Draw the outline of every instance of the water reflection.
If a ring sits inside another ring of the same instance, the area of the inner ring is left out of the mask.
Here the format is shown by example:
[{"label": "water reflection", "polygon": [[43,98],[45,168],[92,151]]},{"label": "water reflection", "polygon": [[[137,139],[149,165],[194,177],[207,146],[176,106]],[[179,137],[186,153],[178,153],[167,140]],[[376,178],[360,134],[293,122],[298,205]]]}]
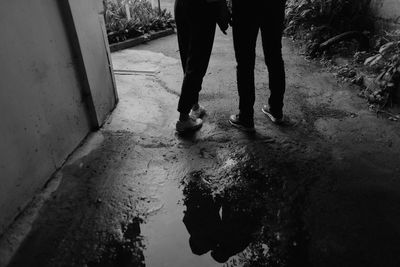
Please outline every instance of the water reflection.
[{"label": "water reflection", "polygon": [[145,266],[143,253],[144,247],[141,235],[140,225],[143,221],[139,218],[135,218],[128,224],[122,226],[123,236],[122,240],[115,237],[110,240],[106,246],[100,258],[96,260],[87,263],[87,267],[133,267],[131,266],[140,267]]},{"label": "water reflection", "polygon": [[240,201],[236,196],[230,195],[225,195],[225,197],[214,197],[210,188],[200,179],[196,179],[188,182],[184,189],[184,202],[186,209],[184,216],[183,221],[190,235],[189,242],[192,252],[197,255],[202,255],[211,251],[211,255],[214,260],[220,263],[228,261],[230,257],[235,255],[245,250],[252,240],[252,236],[260,227],[261,214],[247,205],[246,201]]}]

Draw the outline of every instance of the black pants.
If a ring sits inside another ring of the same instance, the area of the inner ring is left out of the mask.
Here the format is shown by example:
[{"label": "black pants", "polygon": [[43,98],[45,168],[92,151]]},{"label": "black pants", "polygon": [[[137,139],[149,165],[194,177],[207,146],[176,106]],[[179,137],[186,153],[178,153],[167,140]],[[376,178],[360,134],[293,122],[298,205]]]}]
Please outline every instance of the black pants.
[{"label": "black pants", "polygon": [[175,17],[178,37],[178,41],[184,76],[178,108],[178,111],[182,113],[189,113],[192,106],[198,102],[199,94],[202,87],[202,82],[207,70],[214,40],[216,25],[216,11],[215,4],[208,4],[203,0],[176,0],[175,5]]},{"label": "black pants", "polygon": [[262,42],[265,62],[267,66],[269,74],[269,84],[270,94],[269,103],[270,111],[277,116],[282,116],[283,101],[285,89],[285,76],[284,63],[282,57],[282,46],[281,44],[284,20],[285,4],[285,0],[257,0],[253,1],[233,0],[233,34],[235,54],[237,62],[237,82],[240,101],[239,102],[240,118],[246,120],[253,120],[253,108],[255,100],[255,89],[254,74],[256,51],[256,42],[259,31],[261,31]]}]

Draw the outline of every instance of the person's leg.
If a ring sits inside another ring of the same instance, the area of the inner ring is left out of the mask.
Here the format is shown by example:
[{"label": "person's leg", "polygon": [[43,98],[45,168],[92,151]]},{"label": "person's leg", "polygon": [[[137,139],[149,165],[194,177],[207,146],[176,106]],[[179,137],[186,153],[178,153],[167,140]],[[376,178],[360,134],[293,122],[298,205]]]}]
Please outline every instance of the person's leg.
[{"label": "person's leg", "polygon": [[186,11],[185,13],[186,8],[185,4],[185,0],[176,0],[174,9],[177,32],[178,45],[183,72],[185,72],[187,58],[188,56],[190,34],[190,26],[187,22],[188,18],[188,15]]},{"label": "person's leg", "polygon": [[285,73],[284,62],[282,56],[282,36],[284,23],[285,1],[280,0],[278,1],[266,1],[260,9],[259,15],[261,22],[261,29],[262,41],[265,59],[269,74],[269,87],[270,91],[269,106],[269,111],[276,119],[280,120],[283,115],[282,109],[284,104],[283,103],[286,84],[285,83]]},{"label": "person's leg", "polygon": [[232,16],[233,40],[236,60],[237,62],[237,83],[239,98],[239,111],[240,109],[239,119],[250,124],[253,124],[253,119],[254,113],[253,108],[255,100],[254,70],[255,64],[255,50],[257,37],[259,29],[259,26],[254,18],[253,9],[252,5],[241,0],[234,0],[232,8],[233,13]]},{"label": "person's leg", "polygon": [[[216,20],[211,6],[200,2],[186,1],[187,3],[182,11],[186,13],[184,21],[179,21],[186,27],[184,33],[184,41],[180,41],[187,46],[182,45],[186,50],[182,53],[186,60],[183,62],[184,70],[184,76],[180,98],[178,106],[178,111],[184,114],[188,114],[193,106],[198,103],[198,99],[202,84],[203,78],[206,74],[213,45],[216,25]],[[178,30],[178,36],[179,34],[179,26],[177,26]]]}]

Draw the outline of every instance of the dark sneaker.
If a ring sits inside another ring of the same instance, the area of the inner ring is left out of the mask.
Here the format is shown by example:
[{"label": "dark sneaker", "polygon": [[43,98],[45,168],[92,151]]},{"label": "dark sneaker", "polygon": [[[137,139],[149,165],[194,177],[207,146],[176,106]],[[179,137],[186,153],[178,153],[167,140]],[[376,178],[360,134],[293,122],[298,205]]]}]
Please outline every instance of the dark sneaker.
[{"label": "dark sneaker", "polygon": [[262,111],[273,123],[277,124],[281,124],[283,121],[283,115],[277,116],[275,115],[271,112],[270,111],[267,105],[264,105],[262,109]]},{"label": "dark sneaker", "polygon": [[193,131],[199,130],[202,126],[203,122],[202,120],[198,118],[194,118],[190,117],[188,120],[184,121],[178,121],[176,124],[176,131],[180,133],[192,132]]},{"label": "dark sneaker", "polygon": [[242,121],[240,119],[239,115],[231,115],[229,119],[229,123],[233,126],[244,131],[249,132],[253,132],[255,131],[254,127],[254,123],[250,123]]}]

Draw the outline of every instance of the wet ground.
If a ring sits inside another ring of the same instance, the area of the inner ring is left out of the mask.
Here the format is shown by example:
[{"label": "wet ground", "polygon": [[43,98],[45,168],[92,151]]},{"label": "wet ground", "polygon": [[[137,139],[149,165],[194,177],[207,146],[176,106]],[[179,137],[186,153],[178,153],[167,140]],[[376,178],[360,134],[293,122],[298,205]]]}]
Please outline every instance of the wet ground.
[{"label": "wet ground", "polygon": [[[255,118],[256,134],[247,134],[230,127],[227,121],[229,115],[237,112],[237,96],[235,82],[235,64],[231,36],[218,33],[210,66],[201,96],[201,102],[208,110],[203,128],[195,135],[177,136],[174,131],[177,115],[176,108],[182,76],[175,35],[112,54],[120,100],[119,105],[103,128],[89,137],[57,175],[55,188],[40,210],[27,237],[18,250],[9,266],[253,266],[400,266],[400,124],[379,117],[367,110],[364,100],[357,98],[357,89],[339,83],[319,66],[302,58],[290,40],[284,39],[284,55],[287,70],[286,121],[282,126],[272,125],[259,110],[268,98],[268,83],[260,46],[257,55],[256,79],[257,95]],[[15,236],[8,234],[10,244]]]}]

